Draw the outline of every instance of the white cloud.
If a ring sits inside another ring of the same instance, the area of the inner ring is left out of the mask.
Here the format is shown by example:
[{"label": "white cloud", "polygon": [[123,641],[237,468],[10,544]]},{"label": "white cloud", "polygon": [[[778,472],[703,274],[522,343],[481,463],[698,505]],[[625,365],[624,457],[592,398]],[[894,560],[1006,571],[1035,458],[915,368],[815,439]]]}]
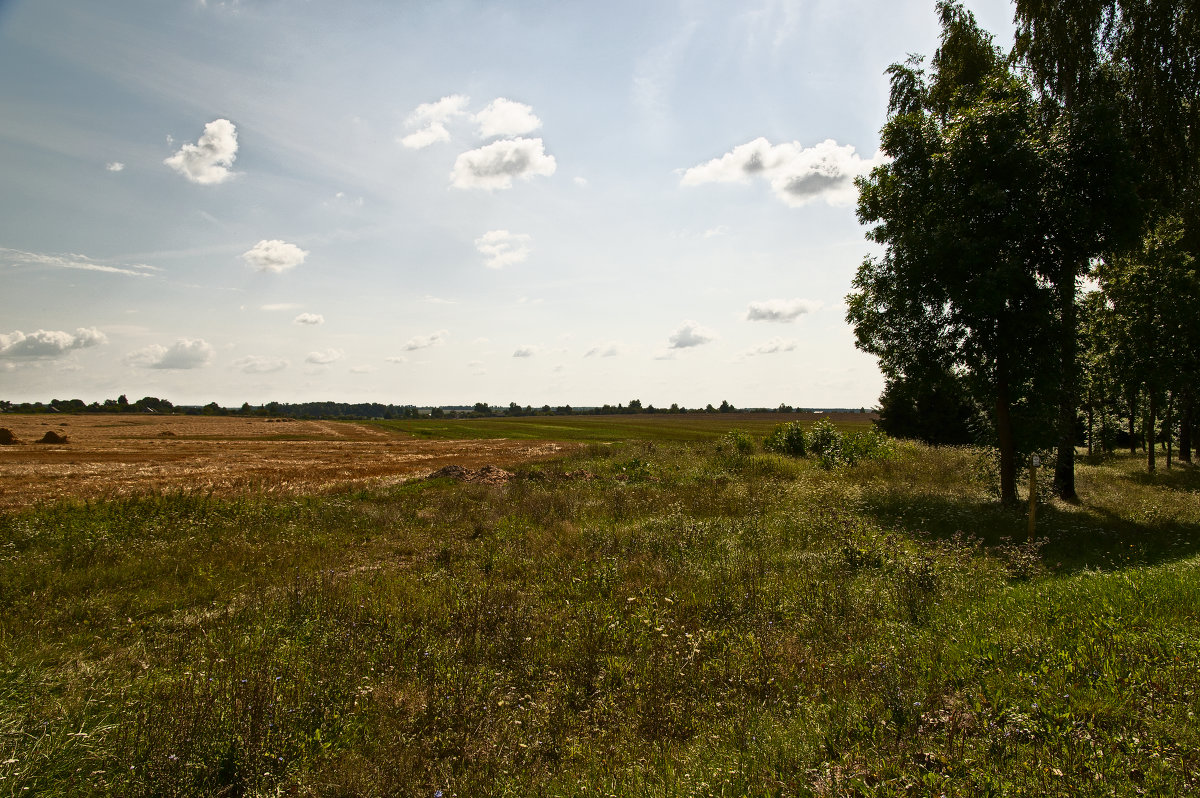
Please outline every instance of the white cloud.
[{"label": "white cloud", "polygon": [[421,335],[415,336],[405,343],[403,347],[404,351],[414,351],[438,345],[443,344],[449,332],[443,329],[427,335]]},{"label": "white cloud", "polygon": [[28,252],[0,247],[0,263],[12,265],[24,265],[43,266],[143,277],[151,277],[152,273],[162,271],[158,267],[142,264],[125,264],[121,266],[112,266],[96,262],[87,256],[78,254],[54,255]]},{"label": "white cloud", "polygon": [[302,313],[294,318],[293,323],[300,325],[320,325],[324,323],[324,318],[322,314],[306,313]]},{"label": "white cloud", "polygon": [[687,169],[681,179],[681,186],[694,186],[708,183],[745,182],[752,178],[762,178],[768,182],[779,199],[791,207],[797,207],[821,198],[833,205],[852,205],[858,196],[852,180],[857,176],[867,174],[883,158],[863,159],[851,145],[840,145],[831,138],[806,149],[796,141],[772,146],[767,139],[761,137],[735,148],[724,156]]},{"label": "white cloud", "polygon": [[253,247],[241,255],[242,259],[249,265],[260,271],[278,273],[285,271],[303,263],[308,253],[295,245],[281,240],[261,240]]},{"label": "white cloud", "polygon": [[78,328],[75,332],[39,330],[26,334],[20,331],[14,331],[9,334],[0,334],[0,358],[22,358],[45,359],[59,357],[73,350],[91,347],[107,343],[107,337],[96,328]]},{"label": "white cloud", "polygon": [[721,236],[726,234],[729,232],[729,228],[724,225],[718,225],[717,227],[706,229],[702,236],[705,239]]},{"label": "white cloud", "polygon": [[503,98],[496,98],[484,110],[475,115],[475,120],[479,125],[479,132],[482,137],[489,138],[496,136],[517,136],[534,131],[542,126],[542,122],[533,112],[531,106]]},{"label": "white cloud", "polygon": [[232,366],[236,369],[249,374],[278,372],[287,368],[290,363],[285,359],[252,355],[248,355],[233,362]]},{"label": "white cloud", "polygon": [[443,304],[450,305],[457,304],[457,300],[450,300],[430,295],[425,295],[422,300],[422,301],[433,304]]},{"label": "white cloud", "polygon": [[588,179],[582,176],[578,176],[572,179],[575,185],[581,188],[587,188],[590,184]]},{"label": "white cloud", "polygon": [[624,353],[624,346],[618,342],[612,341],[606,343],[600,344],[593,347],[584,355],[585,358],[590,357],[613,357]]},{"label": "white cloud", "polygon": [[747,356],[763,355],[794,351],[797,346],[797,341],[790,339],[784,339],[776,337],[764,343],[748,350],[744,354]]},{"label": "white cloud", "polygon": [[300,308],[302,306],[297,303],[275,303],[271,304],[265,304],[260,306],[260,309],[264,311],[275,311],[292,310]]},{"label": "white cloud", "polygon": [[218,119],[207,124],[202,135],[196,144],[185,143],[178,152],[162,162],[192,182],[206,185],[223,183],[235,174],[230,169],[235,159],[238,148],[236,128],[228,119]]},{"label": "white cloud", "polygon": [[125,363],[144,368],[182,370],[202,368],[210,363],[214,354],[213,348],[203,339],[184,339],[178,340],[168,348],[160,345],[152,345],[126,355]]},{"label": "white cloud", "polygon": [[820,308],[820,303],[802,299],[797,298],[788,300],[778,299],[750,303],[745,316],[745,320],[789,323],[794,321],[801,315],[813,312]]},{"label": "white cloud", "polygon": [[385,358],[385,362],[396,364],[400,364],[407,363],[408,359],[402,356],[390,356]]},{"label": "white cloud", "polygon": [[518,358],[528,358],[533,357],[541,351],[541,347],[529,345],[525,345],[517,348],[511,357]]},{"label": "white cloud", "polygon": [[460,154],[456,160],[451,176],[453,188],[477,188],[487,190],[511,188],[513,178],[529,179],[534,176],[549,176],[555,172],[557,165],[554,157],[545,153],[542,139],[517,138],[497,141],[477,149]]},{"label": "white cloud", "polygon": [[377,371],[377,367],[370,365],[357,365],[359,366],[354,366],[349,369],[350,373],[357,374],[368,374]]},{"label": "white cloud", "polygon": [[683,322],[668,338],[670,349],[680,349],[691,348],[709,343],[716,339],[716,333],[702,326],[696,322],[691,320]]},{"label": "white cloud", "polygon": [[106,169],[111,172],[119,172],[124,170],[125,164],[121,162],[117,161],[113,161],[106,164]]},{"label": "white cloud", "polygon": [[525,261],[531,252],[530,242],[531,236],[524,234],[515,234],[505,230],[492,230],[475,240],[476,249],[487,258],[485,264],[488,268],[497,269]]},{"label": "white cloud", "polygon": [[333,348],[310,352],[305,359],[307,363],[319,365],[327,365],[341,359],[344,355],[343,351]]},{"label": "white cloud", "polygon": [[450,140],[450,135],[445,123],[464,113],[469,98],[462,95],[450,95],[432,103],[421,104],[410,114],[406,121],[407,127],[420,129],[398,140],[402,145],[411,149],[421,149],[436,143]]}]

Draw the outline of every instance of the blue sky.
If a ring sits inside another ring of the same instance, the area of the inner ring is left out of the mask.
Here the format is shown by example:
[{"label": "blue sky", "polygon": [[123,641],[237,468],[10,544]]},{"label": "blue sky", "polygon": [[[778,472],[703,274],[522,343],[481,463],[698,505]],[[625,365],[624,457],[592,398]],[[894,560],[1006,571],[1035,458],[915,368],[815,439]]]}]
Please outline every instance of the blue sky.
[{"label": "blue sky", "polygon": [[[658,405],[872,406],[883,384],[873,359],[855,350],[842,303],[858,264],[870,249],[855,218],[852,178],[874,164],[886,106],[886,65],[936,48],[934,3],[903,0],[748,0],[744,2],[425,2],[0,0],[0,276],[0,397],[16,401],[154,395],[180,403],[331,400],[427,404],[498,403],[586,405],[640,400]],[[1011,43],[1011,4],[992,0],[967,4],[1004,47]]]}]

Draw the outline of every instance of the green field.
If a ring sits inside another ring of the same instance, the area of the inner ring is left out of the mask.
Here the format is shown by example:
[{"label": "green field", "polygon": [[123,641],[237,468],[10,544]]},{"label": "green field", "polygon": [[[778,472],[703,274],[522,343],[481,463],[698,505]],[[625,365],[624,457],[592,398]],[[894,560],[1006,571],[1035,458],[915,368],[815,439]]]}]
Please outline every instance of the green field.
[{"label": "green field", "polygon": [[707,413],[663,414],[545,416],[460,419],[428,419],[376,421],[373,425],[427,439],[476,439],[499,438],[564,441],[698,441],[715,439],[732,429],[741,429],[762,437],[781,422],[799,421],[807,425],[821,418],[832,418],[841,428],[854,429],[869,426],[874,416],[870,414],[762,413]]},{"label": "green field", "polygon": [[1042,506],[1037,540],[1024,541],[1025,513],[995,504],[989,459],[980,452],[896,443],[879,458],[836,468],[767,453],[729,435],[703,441],[635,441],[583,446],[565,459],[522,467],[508,484],[483,485],[437,480],[309,498],[251,495],[225,500],[187,493],[87,504],[52,504],[0,515],[0,795],[624,796],[1185,795],[1200,787],[1200,475],[1190,467],[1148,477],[1127,457],[1079,466],[1080,506]]}]

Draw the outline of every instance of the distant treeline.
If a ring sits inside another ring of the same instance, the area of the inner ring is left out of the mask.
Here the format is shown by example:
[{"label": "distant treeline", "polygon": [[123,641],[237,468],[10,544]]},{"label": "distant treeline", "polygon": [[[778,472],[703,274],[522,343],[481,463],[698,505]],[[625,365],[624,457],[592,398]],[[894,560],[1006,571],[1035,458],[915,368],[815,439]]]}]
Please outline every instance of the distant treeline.
[{"label": "distant treeline", "polygon": [[[569,405],[553,407],[547,404],[538,408],[511,403],[507,406],[479,402],[472,405],[420,408],[416,406],[374,403],[309,402],[295,403],[270,402],[263,405],[244,403],[239,407],[223,407],[215,402],[204,405],[176,405],[165,399],[145,397],[132,403],[123,395],[116,398],[88,404],[79,399],[62,400],[54,399],[49,402],[17,403],[0,399],[0,412],[27,413],[124,413],[233,416],[279,417],[303,419],[399,419],[429,417],[436,418],[462,418],[587,415],[765,412],[798,413],[808,411],[782,403],[777,408],[756,408],[740,409],[725,401],[714,407],[711,403],[702,408],[689,409],[674,403],[668,408],[657,408],[652,404],[644,406],[640,400],[635,399],[626,404],[574,408]],[[865,407],[856,412],[868,412]]]}]

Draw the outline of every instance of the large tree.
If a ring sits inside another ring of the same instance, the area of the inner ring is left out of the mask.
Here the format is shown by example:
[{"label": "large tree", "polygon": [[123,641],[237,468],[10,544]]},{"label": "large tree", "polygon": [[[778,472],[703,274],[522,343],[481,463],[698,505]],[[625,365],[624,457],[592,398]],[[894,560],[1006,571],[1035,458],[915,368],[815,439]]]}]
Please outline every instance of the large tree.
[{"label": "large tree", "polygon": [[[1200,83],[1200,7],[1192,0],[1017,0],[1015,17],[1019,28],[1014,53],[1031,72],[1047,104],[1072,125],[1076,119],[1085,119],[1112,98],[1110,86],[1117,84],[1123,109],[1118,124],[1105,124],[1099,131],[1123,130],[1141,168],[1139,191],[1150,212],[1151,225],[1161,213],[1184,213],[1187,219],[1196,219],[1197,130],[1200,126],[1200,105],[1196,101]],[[1127,205],[1129,175],[1122,170],[1101,170],[1088,172],[1077,196],[1063,194],[1063,207],[1112,209],[1111,223],[1097,235],[1083,237],[1060,249],[1058,267],[1051,277],[1057,289],[1061,321],[1059,335],[1062,379],[1059,394],[1060,435],[1055,484],[1060,497],[1075,499],[1073,462],[1075,441],[1073,435],[1078,397],[1075,302],[1078,279],[1096,257],[1121,248],[1128,242],[1128,222],[1138,217],[1120,209]],[[1193,223],[1185,235],[1194,243],[1200,239],[1200,229]]]},{"label": "large tree", "polygon": [[1035,405],[1048,371],[1043,360],[1045,335],[1053,319],[1053,297],[1038,268],[1045,260],[1046,185],[1052,172],[1046,126],[1030,86],[1012,73],[1002,53],[960,5],[944,1],[938,6],[942,27],[941,41],[928,78],[915,60],[891,66],[892,87],[888,121],[881,132],[881,150],[892,159],[859,182],[858,218],[871,227],[868,237],[886,248],[880,257],[868,257],[858,271],[848,303],[848,319],[855,327],[858,347],[877,355],[888,380],[911,378],[929,370],[961,374],[977,398],[992,410],[994,440],[1000,452],[1002,500],[1016,501],[1017,447],[1029,437],[1018,422],[1024,408]]}]

